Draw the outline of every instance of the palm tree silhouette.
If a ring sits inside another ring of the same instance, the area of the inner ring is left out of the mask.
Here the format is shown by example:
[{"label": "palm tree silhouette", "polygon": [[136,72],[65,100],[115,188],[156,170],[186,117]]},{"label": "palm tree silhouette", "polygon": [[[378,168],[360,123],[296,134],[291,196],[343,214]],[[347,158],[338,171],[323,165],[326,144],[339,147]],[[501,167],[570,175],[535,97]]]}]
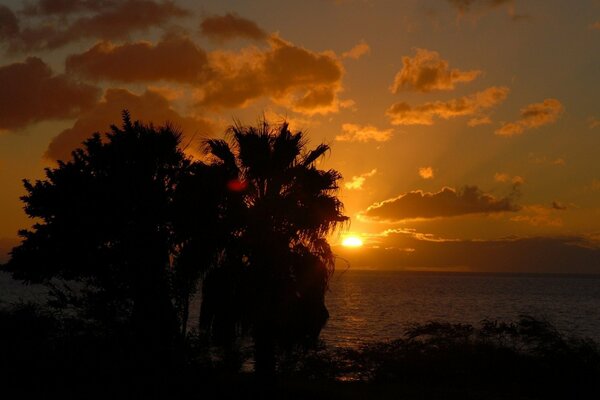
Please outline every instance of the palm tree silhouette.
[{"label": "palm tree silhouette", "polygon": [[231,245],[224,251],[224,261],[208,275],[204,282],[200,327],[231,339],[240,333],[239,326],[250,326],[254,342],[257,373],[271,374],[275,369],[275,348],[288,349],[296,345],[308,346],[315,343],[329,315],[323,301],[328,282],[334,267],[334,256],[325,237],[349,219],[342,214],[343,207],[336,195],[340,174],[334,170],[319,170],[315,164],[330,148],[324,143],[307,152],[305,135],[301,132],[291,133],[287,122],[275,127],[264,120],[256,126],[243,126],[239,123],[229,128],[230,141],[212,139],[206,142],[206,151],[213,159],[212,166],[230,173],[226,185],[229,191],[241,193],[243,212],[237,229],[229,229],[232,235]]}]

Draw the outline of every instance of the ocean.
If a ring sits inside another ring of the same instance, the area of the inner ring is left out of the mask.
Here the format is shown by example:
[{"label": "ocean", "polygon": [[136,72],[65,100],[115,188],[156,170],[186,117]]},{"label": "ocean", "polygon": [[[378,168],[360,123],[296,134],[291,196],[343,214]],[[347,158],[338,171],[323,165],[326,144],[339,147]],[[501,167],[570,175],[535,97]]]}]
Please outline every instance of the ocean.
[{"label": "ocean", "polygon": [[325,298],[331,316],[322,333],[322,339],[331,345],[354,347],[366,342],[388,340],[399,338],[411,324],[432,321],[442,321],[477,325],[484,319],[510,322],[518,320],[520,315],[528,315],[547,320],[563,333],[600,339],[600,275],[534,275],[512,274],[428,273],[387,271],[338,271],[331,278],[329,294]]},{"label": "ocean", "polygon": [[[429,273],[385,271],[337,270],[331,279],[326,301],[330,317],[320,337],[331,346],[355,347],[367,342],[389,340],[400,337],[411,324],[432,321],[442,321],[477,325],[484,319],[503,321],[516,321],[520,315],[529,315],[548,320],[563,333],[589,337],[600,341],[600,275],[535,275],[513,274]],[[44,289],[38,286],[23,286],[12,280],[4,273],[0,273],[0,306],[19,301],[43,301]],[[191,307],[190,320],[192,327],[199,309],[199,299],[195,299]]]}]

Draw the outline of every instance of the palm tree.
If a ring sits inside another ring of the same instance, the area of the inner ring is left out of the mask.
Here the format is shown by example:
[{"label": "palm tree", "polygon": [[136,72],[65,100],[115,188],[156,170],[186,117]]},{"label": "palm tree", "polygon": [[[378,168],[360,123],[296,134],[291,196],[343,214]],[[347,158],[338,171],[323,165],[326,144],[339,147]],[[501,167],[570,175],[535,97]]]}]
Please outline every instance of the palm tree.
[{"label": "palm tree", "polygon": [[229,338],[239,336],[241,326],[249,325],[254,339],[256,371],[270,373],[275,370],[275,349],[314,344],[328,317],[323,298],[334,266],[334,256],[325,237],[349,219],[342,214],[342,204],[336,196],[340,174],[334,170],[319,170],[315,164],[329,150],[329,146],[322,144],[307,152],[305,135],[301,132],[292,133],[286,122],[274,127],[264,120],[257,127],[237,124],[228,129],[230,140],[207,140],[206,151],[213,159],[212,166],[229,172],[228,191],[240,193],[243,209],[237,229],[231,230],[230,246],[224,249],[222,261],[204,280],[201,327]]}]

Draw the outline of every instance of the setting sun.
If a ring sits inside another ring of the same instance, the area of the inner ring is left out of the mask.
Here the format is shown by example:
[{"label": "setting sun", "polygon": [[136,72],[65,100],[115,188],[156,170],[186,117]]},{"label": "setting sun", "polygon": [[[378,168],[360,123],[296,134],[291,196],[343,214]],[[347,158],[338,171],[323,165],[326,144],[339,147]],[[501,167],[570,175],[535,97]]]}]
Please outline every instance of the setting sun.
[{"label": "setting sun", "polygon": [[345,238],[344,238],[341,244],[345,247],[360,247],[363,245],[363,241],[359,238],[355,236],[349,236]]}]

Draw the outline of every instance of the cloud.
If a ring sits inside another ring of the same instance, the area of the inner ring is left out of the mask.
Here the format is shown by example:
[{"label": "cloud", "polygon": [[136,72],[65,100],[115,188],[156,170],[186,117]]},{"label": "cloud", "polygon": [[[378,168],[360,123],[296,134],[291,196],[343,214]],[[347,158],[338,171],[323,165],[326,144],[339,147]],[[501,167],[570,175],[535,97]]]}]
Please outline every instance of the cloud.
[{"label": "cloud", "polygon": [[558,210],[563,211],[567,208],[556,208],[559,207],[565,207],[561,204],[554,201],[550,207],[543,205],[536,204],[523,206],[521,212],[519,215],[510,218],[511,221],[516,222],[523,222],[533,226],[556,227],[563,227],[563,219],[555,214]]},{"label": "cloud", "polygon": [[370,53],[370,46],[363,40],[360,41],[360,42],[351,49],[349,51],[342,53],[342,57],[345,58],[355,59],[356,60]]},{"label": "cloud", "polygon": [[390,140],[393,130],[394,129],[379,129],[371,125],[367,125],[363,126],[358,124],[344,123],[342,127],[343,134],[335,136],[335,140],[339,141],[358,142],[370,142],[368,141],[384,142]]},{"label": "cloud", "polygon": [[261,50],[254,48],[247,49],[239,53],[223,52],[212,52],[209,57],[212,70],[216,75],[199,90],[199,105],[215,109],[243,107],[253,100],[263,97],[267,97],[290,108],[294,111],[309,115],[335,112],[343,105],[338,98],[338,94],[341,90],[341,80],[344,72],[343,67],[335,55],[330,52],[317,53],[294,45],[276,36],[270,36],[268,50]]},{"label": "cloud", "polygon": [[415,56],[413,58],[406,56],[402,58],[403,67],[396,75],[393,83],[390,89],[393,93],[397,93],[401,91],[416,91],[425,92],[454,89],[456,83],[474,81],[482,72],[477,70],[463,71],[456,69],[450,70],[448,62],[440,58],[440,56],[438,52],[417,48]]},{"label": "cloud", "polygon": [[511,136],[521,134],[526,130],[536,128],[556,122],[557,120],[564,110],[562,104],[557,99],[549,98],[540,103],[531,104],[521,109],[520,117],[517,121],[504,124],[502,127],[495,131],[496,135],[507,136]]},{"label": "cloud", "polygon": [[378,169],[374,169],[369,172],[356,176],[352,177],[350,182],[345,183],[345,187],[350,190],[361,190],[366,179],[375,175]]},{"label": "cloud", "polygon": [[255,22],[241,17],[234,13],[228,13],[222,16],[214,16],[205,18],[201,23],[200,29],[202,34],[213,40],[220,41],[226,41],[240,38],[256,40],[263,40],[268,37],[267,33],[258,26]]},{"label": "cloud", "polygon": [[19,25],[18,18],[12,10],[5,6],[0,4],[0,41],[12,38],[18,35],[19,31]]},{"label": "cloud", "polygon": [[553,201],[551,205],[553,209],[558,210],[567,210],[568,207],[562,203],[558,201]]},{"label": "cloud", "polygon": [[377,247],[365,245],[360,252],[351,251],[341,246],[335,249],[336,254],[350,262],[352,268],[366,268],[410,270],[425,270],[452,271],[457,270],[477,272],[544,273],[600,273],[600,248],[595,240],[585,236],[514,237],[485,240],[477,239],[445,239],[405,229],[387,230],[372,240],[378,240]]},{"label": "cloud", "polygon": [[116,2],[115,0],[40,0],[34,3],[26,3],[22,13],[29,16],[67,15],[85,11],[98,11],[109,8],[114,7]]},{"label": "cloud", "polygon": [[204,50],[197,47],[189,38],[171,35],[154,44],[144,41],[116,45],[109,42],[100,42],[84,53],[69,56],[66,60],[66,69],[68,73],[77,75],[93,80],[108,80],[124,82],[143,82],[165,80],[183,83],[198,83],[206,80],[209,74],[208,57]]},{"label": "cloud", "polygon": [[395,222],[409,219],[449,217],[480,213],[485,214],[503,212],[513,212],[519,210],[519,206],[514,203],[515,193],[503,198],[498,199],[489,194],[484,193],[476,186],[466,186],[459,190],[446,187],[436,193],[424,192],[420,190],[410,192],[369,206],[366,211],[362,212],[361,216],[368,220],[386,222]]},{"label": "cloud", "polygon": [[589,28],[593,30],[600,30],[600,21],[596,21],[596,22],[590,25]]},{"label": "cloud", "polygon": [[590,129],[594,129],[600,127],[600,119],[594,117],[590,117],[588,120],[588,126]]},{"label": "cloud", "polygon": [[197,134],[197,140],[213,133],[214,129],[211,123],[205,120],[181,115],[171,107],[167,99],[158,93],[151,91],[147,91],[141,95],[134,94],[124,89],[108,89],[105,94],[104,99],[93,108],[81,114],[72,127],[64,130],[57,136],[53,138],[46,151],[45,157],[54,160],[65,160],[69,158],[71,151],[80,146],[82,142],[96,132],[107,130],[111,124],[118,124],[122,110],[128,109],[133,119],[161,124],[167,122],[173,123],[175,127],[179,128],[190,138]]},{"label": "cloud", "polygon": [[9,47],[9,51],[14,52],[18,51],[23,52],[36,50],[55,49],[76,41],[84,39],[95,39],[114,40],[128,38],[131,33],[139,31],[145,31],[153,27],[163,27],[173,18],[187,16],[189,12],[168,1],[159,2],[148,0],[125,0],[127,1],[103,2],[106,7],[98,7],[96,12],[80,14],[73,18],[63,15],[75,12],[77,4],[84,4],[80,2],[68,2],[61,14],[49,19],[30,18],[33,24],[21,28],[18,32],[5,39]]},{"label": "cloud", "polygon": [[414,107],[404,102],[400,102],[392,105],[385,113],[391,118],[391,123],[395,125],[432,125],[434,122],[434,118],[448,119],[463,116],[473,115],[482,110],[491,108],[499,104],[506,99],[510,89],[503,87],[491,87],[479,92],[459,98],[446,101],[440,101],[430,102]]},{"label": "cloud", "polygon": [[482,125],[488,125],[492,123],[491,117],[487,116],[478,116],[480,117],[475,117],[471,119],[466,124],[470,127],[474,127]]},{"label": "cloud", "polygon": [[509,174],[505,173],[496,173],[494,176],[494,181],[504,183],[509,182],[513,183],[515,185],[520,185],[524,183],[525,181],[522,177],[517,175],[511,177]]},{"label": "cloud", "polygon": [[99,89],[93,86],[77,82],[64,75],[54,75],[51,69],[40,58],[30,57],[25,62],[12,64],[0,67],[0,120],[0,129],[20,129],[32,123],[50,119],[61,119],[74,117],[84,110],[91,108],[96,102],[100,94]]},{"label": "cloud", "polygon": [[422,167],[418,169],[419,175],[419,176],[424,179],[432,179],[434,176],[434,171],[432,167]]},{"label": "cloud", "polygon": [[464,16],[470,13],[475,15],[476,17],[486,13],[488,11],[505,6],[508,14],[512,20],[517,21],[530,19],[531,17],[526,14],[518,14],[515,9],[515,0],[447,0],[450,4],[456,8],[460,16]]}]

